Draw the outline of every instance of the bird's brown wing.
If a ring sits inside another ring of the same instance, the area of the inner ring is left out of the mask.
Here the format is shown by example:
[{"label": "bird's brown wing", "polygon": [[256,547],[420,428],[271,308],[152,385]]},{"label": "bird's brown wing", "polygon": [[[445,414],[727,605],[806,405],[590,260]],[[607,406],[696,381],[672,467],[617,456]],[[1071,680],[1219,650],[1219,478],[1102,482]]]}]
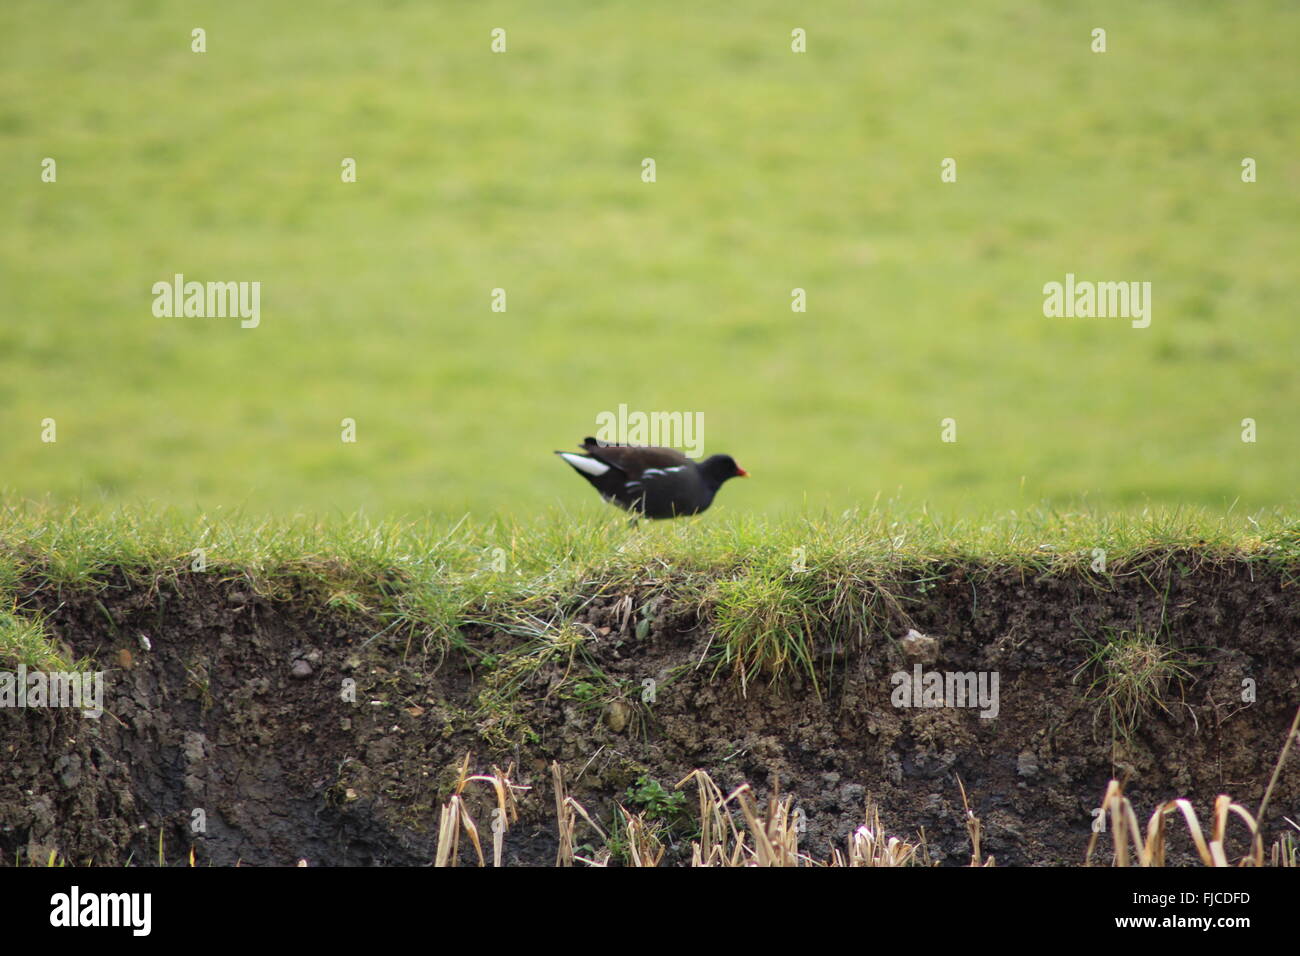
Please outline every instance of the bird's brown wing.
[{"label": "bird's brown wing", "polygon": [[631,479],[640,479],[647,469],[666,469],[693,463],[684,455],[675,449],[649,446],[601,445],[592,438],[586,438],[582,446],[589,455],[624,472]]}]

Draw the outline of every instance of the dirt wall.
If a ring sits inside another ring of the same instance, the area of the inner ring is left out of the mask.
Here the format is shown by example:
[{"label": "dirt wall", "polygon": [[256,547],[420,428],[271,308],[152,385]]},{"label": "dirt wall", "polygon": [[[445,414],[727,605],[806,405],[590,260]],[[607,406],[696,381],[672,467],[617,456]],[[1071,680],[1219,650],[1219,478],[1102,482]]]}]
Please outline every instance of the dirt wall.
[{"label": "dirt wall", "polygon": [[[105,671],[105,715],[96,721],[69,710],[0,710],[0,862],[44,862],[52,850],[77,863],[148,865],[162,856],[175,865],[193,850],[199,864],[425,865],[433,859],[438,813],[467,750],[476,771],[515,763],[515,781],[533,788],[521,797],[521,819],[505,838],[506,865],[553,864],[556,842],[550,763],[558,760],[574,796],[606,822],[643,774],[668,790],[694,768],[705,768],[725,788],[746,782],[795,794],[806,825],[803,847],[822,858],[860,824],[867,796],[877,800],[890,833],[913,837],[921,827],[935,862],[966,863],[969,851],[958,777],[984,827],[984,851],[1003,865],[1079,864],[1093,812],[1111,776],[1121,776],[1142,820],[1164,798],[1188,796],[1204,815],[1219,792],[1257,808],[1300,697],[1300,589],[1282,571],[1239,563],[1199,563],[1174,557],[1146,571],[1104,580],[1083,573],[1038,577],[1011,570],[947,567],[889,585],[896,611],[853,632],[818,636],[820,686],[800,677],[769,686],[763,675],[716,674],[710,661],[717,645],[706,615],[676,605],[668,591],[613,591],[580,601],[573,625],[589,638],[570,654],[518,655],[530,637],[481,624],[460,635],[474,651],[427,649],[422,635],[333,609],[310,589],[283,601],[258,595],[244,581],[188,572],[150,581],[115,573],[101,589],[63,590],[28,582],[20,606],[46,613],[49,630],[78,657],[92,656]],[[1186,669],[1126,739],[1116,738],[1089,659],[1091,638],[1137,628],[1160,637]],[[894,674],[973,672],[999,677],[996,718],[971,707],[897,707]],[[1270,841],[1300,817],[1300,758],[1293,756],[1279,779],[1265,826]],[[466,790],[482,829],[490,824],[486,787]],[[689,824],[680,824],[665,862],[689,857]],[[1188,862],[1190,843],[1179,834],[1173,860]]]}]

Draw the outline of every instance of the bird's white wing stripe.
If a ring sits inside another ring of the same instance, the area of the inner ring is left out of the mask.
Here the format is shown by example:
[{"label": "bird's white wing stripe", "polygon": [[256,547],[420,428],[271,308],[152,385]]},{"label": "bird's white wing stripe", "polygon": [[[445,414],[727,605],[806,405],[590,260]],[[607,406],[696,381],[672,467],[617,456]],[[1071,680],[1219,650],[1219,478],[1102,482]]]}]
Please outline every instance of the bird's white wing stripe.
[{"label": "bird's white wing stripe", "polygon": [[595,477],[602,476],[610,470],[609,466],[593,458],[577,454],[561,452],[561,457],[578,470]]}]

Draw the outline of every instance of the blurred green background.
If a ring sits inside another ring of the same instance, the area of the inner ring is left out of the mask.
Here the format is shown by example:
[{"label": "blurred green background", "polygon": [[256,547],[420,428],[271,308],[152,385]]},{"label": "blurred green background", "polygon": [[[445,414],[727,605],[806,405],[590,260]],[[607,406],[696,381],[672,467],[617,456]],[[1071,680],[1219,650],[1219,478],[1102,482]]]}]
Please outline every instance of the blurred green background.
[{"label": "blurred green background", "polygon": [[[1300,450],[1296,265],[1300,260],[1299,6],[1291,2],[790,4],[123,2],[6,1],[0,17],[0,487],[60,501],[238,505],[252,511],[444,513],[606,508],[552,453],[593,432],[597,413],[618,408],[704,412],[706,453],[728,451],[755,475],[719,496],[730,512],[854,506],[880,497],[952,510],[1085,500],[1106,508],[1151,502],[1259,506],[1294,502]],[[151,285],[180,272],[188,279],[262,282],[262,326],[244,331],[237,319],[153,317]],[[1044,318],[1042,286],[1070,272],[1082,279],[1153,282],[1153,321]],[[489,52],[492,28],[507,29],[507,53]],[[958,160],[958,182],[939,182],[944,157]],[[58,183],[40,182],[42,158],[57,160]],[[357,159],[357,183],[340,182],[342,158]],[[1242,418],[1258,421],[1258,443],[1240,441]],[[944,417],[957,419],[958,442],[939,441]],[[1090,51],[1092,28],[1107,29],[1107,53]],[[342,418],[357,420],[357,443],[340,442]],[[657,183],[641,182],[641,158],[657,160]],[[807,30],[807,54],[790,52],[793,28]],[[1258,183],[1240,181],[1245,156],[1258,161]],[[58,421],[58,443],[40,442],[45,417]],[[791,313],[794,287],[807,289],[808,312]],[[207,30],[207,53],[190,52],[193,28]],[[508,312],[489,309],[495,287],[507,290]]]}]

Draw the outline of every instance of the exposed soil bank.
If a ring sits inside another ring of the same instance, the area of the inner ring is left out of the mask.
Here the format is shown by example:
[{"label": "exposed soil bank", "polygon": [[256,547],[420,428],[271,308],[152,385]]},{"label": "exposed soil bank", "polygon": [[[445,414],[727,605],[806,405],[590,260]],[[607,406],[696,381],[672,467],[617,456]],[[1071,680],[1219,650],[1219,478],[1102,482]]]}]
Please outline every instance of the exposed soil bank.
[{"label": "exposed soil bank", "polygon": [[[575,627],[592,635],[578,654],[555,656],[533,669],[508,663],[527,637],[478,626],[463,637],[487,659],[455,649],[429,657],[412,636],[330,609],[320,594],[275,601],[211,574],[186,574],[142,583],[117,574],[104,590],[69,593],[31,585],[20,594],[23,608],[45,612],[50,630],[79,656],[93,656],[105,671],[105,714],[99,721],[52,709],[0,710],[0,862],[44,861],[52,849],[78,864],[155,863],[160,833],[168,862],[180,863],[194,846],[199,864],[428,864],[433,858],[438,816],[464,753],[474,752],[473,771],[516,763],[515,781],[532,787],[505,842],[506,864],[552,864],[557,846],[549,762],[559,760],[573,795],[604,821],[643,772],[669,788],[694,768],[705,768],[725,789],[744,781],[796,794],[808,824],[803,847],[820,859],[861,823],[866,794],[877,798],[891,834],[912,837],[921,826],[936,861],[963,864],[969,857],[958,776],[984,826],[984,848],[1001,866],[1081,863],[1091,816],[1112,774],[1123,777],[1143,824],[1157,802],[1177,795],[1192,798],[1203,818],[1219,792],[1257,808],[1300,697],[1300,588],[1282,572],[1240,563],[1214,565],[1177,554],[1163,565],[1112,579],[937,567],[931,581],[897,584],[894,620],[874,624],[839,655],[819,698],[807,682],[772,687],[751,674],[746,695],[736,680],[697,666],[713,639],[708,627],[660,593],[607,593],[581,604]],[[1113,746],[1105,706],[1087,694],[1094,672],[1075,673],[1106,628],[1159,630],[1189,666],[1191,679],[1166,689],[1167,710],[1155,709],[1128,742]],[[925,670],[997,672],[999,715],[983,720],[976,709],[904,709],[891,705],[892,673]],[[1294,755],[1280,778],[1266,822],[1267,843],[1285,831],[1284,815],[1300,820],[1300,761]],[[487,787],[467,790],[481,830],[491,826]],[[1174,860],[1187,860],[1185,830],[1173,826]],[[937,642],[900,641],[911,625]],[[347,678],[356,681],[356,703],[340,698]],[[656,681],[653,704],[640,700],[645,680]],[[1243,681],[1254,681],[1256,701],[1243,703]],[[191,832],[196,809],[202,811],[207,832]],[[679,862],[688,845],[678,842],[666,862]]]}]

